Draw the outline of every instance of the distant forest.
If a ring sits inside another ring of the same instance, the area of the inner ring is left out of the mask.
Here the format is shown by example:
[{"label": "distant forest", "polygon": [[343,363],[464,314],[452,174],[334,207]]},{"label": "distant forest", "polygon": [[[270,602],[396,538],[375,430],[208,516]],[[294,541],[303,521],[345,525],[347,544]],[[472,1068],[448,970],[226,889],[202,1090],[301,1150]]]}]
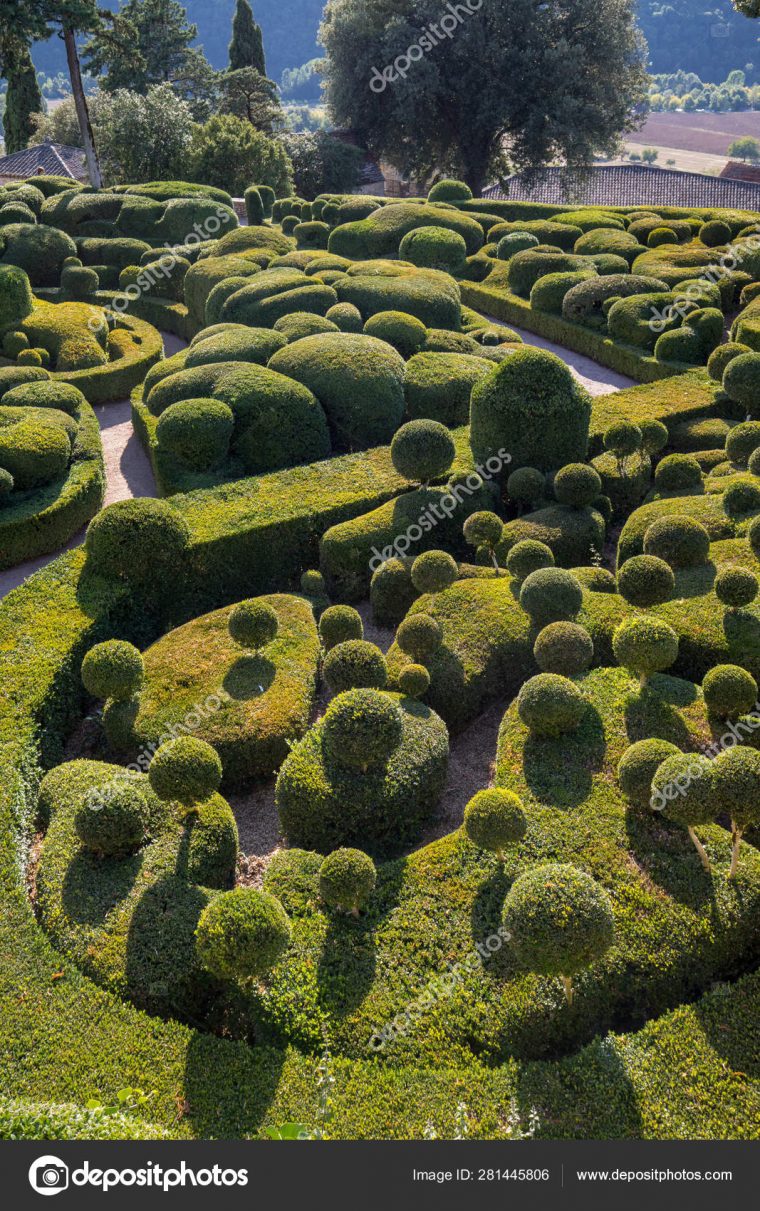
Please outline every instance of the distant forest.
[{"label": "distant forest", "polygon": [[[697,74],[703,81],[720,82],[734,69],[745,69],[747,64],[760,65],[760,49],[757,24],[735,13],[729,0],[639,0],[641,26],[650,47],[652,73],[671,73],[680,69]],[[297,68],[320,54],[316,39],[324,0],[252,0],[255,18],[262,25],[269,76],[279,82],[284,70]],[[187,0],[186,7],[190,20],[197,24],[201,43],[211,64],[218,69],[225,66],[235,0]],[[38,69],[52,75],[66,69],[62,43],[55,38],[34,48],[34,59]],[[118,0],[102,0],[103,6],[112,10],[118,9]]]}]

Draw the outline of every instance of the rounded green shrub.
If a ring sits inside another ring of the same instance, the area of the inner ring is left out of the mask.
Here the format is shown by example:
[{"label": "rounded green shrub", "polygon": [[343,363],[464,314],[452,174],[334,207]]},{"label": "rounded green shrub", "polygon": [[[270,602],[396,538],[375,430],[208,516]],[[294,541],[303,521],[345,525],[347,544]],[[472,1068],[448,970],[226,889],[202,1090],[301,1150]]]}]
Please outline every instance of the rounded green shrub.
[{"label": "rounded green shrub", "polygon": [[677,746],[661,738],[654,737],[637,741],[627,748],[617,767],[617,776],[622,792],[631,803],[637,806],[645,806],[649,804],[652,781],[657,770],[668,757],[679,754]]},{"label": "rounded green shrub", "polygon": [[675,453],[665,457],[658,463],[655,473],[655,489],[661,493],[673,493],[677,492],[692,493],[700,491],[703,484],[702,470],[698,461],[692,455]]},{"label": "rounded green shrub", "polygon": [[561,621],[549,624],[540,631],[534,644],[533,651],[535,660],[542,672],[557,674],[566,677],[570,677],[583,673],[590,667],[594,654],[593,640],[585,628],[576,623]]},{"label": "rounded green shrub", "polygon": [[325,317],[307,312],[295,312],[277,319],[273,330],[285,336],[288,344],[315,334],[339,331],[338,327]]},{"label": "rounded green shrub", "polygon": [[613,636],[613,650],[615,658],[621,666],[627,668],[639,677],[642,685],[655,673],[663,671],[672,665],[678,657],[678,636],[668,624],[656,618],[640,615],[622,622],[615,630]]},{"label": "rounded green shrub", "polygon": [[124,580],[141,588],[153,587],[158,580],[159,588],[168,594],[170,586],[165,583],[168,576],[176,577],[189,541],[189,528],[183,516],[166,501],[154,499],[134,499],[118,502],[106,508],[93,519],[88,529],[85,544],[89,564],[94,572],[111,579]]},{"label": "rounded green shrub", "polygon": [[391,558],[380,563],[373,573],[370,585],[370,601],[374,620],[378,625],[395,627],[401,622],[418,595],[411,580],[411,561],[407,559]]},{"label": "rounded green shrub", "polygon": [[363,333],[364,323],[361,313],[357,307],[350,303],[337,303],[326,312],[325,318],[335,324],[340,331],[347,333]]},{"label": "rounded green shrub", "polygon": [[0,332],[16,327],[32,312],[33,300],[29,277],[25,271],[13,264],[0,264]]},{"label": "rounded green shrub", "polygon": [[722,386],[727,395],[745,409],[749,419],[760,418],[760,353],[752,352],[734,357],[724,369]]},{"label": "rounded green shrub", "polygon": [[382,311],[376,313],[367,320],[363,330],[365,334],[386,342],[391,345],[406,359],[411,357],[421,349],[426,339],[427,329],[423,323],[415,317],[398,311]]},{"label": "rounded green shrub", "polygon": [[644,608],[663,603],[671,597],[675,587],[675,577],[668,563],[657,557],[649,555],[632,556],[623,564],[618,573],[617,584],[618,591],[625,600],[635,607]]},{"label": "rounded green shrub", "polygon": [[656,248],[663,245],[678,244],[678,238],[674,231],[666,227],[656,227],[647,235],[647,246],[650,248]]},{"label": "rounded green shrub", "polygon": [[614,942],[615,925],[611,902],[606,892],[594,878],[569,864],[544,864],[532,868],[518,878],[511,887],[504,904],[503,920],[514,953],[521,966],[542,975],[562,978],[566,999],[572,1004],[573,994],[572,978],[603,956]]},{"label": "rounded green shrub", "polygon": [[713,763],[713,786],[718,813],[725,813],[731,821],[732,837],[732,862],[728,878],[733,878],[737,871],[741,838],[746,829],[760,824],[760,751],[742,744],[718,753]]},{"label": "rounded green shrub", "polygon": [[254,226],[258,226],[263,224],[265,216],[265,211],[263,199],[258,187],[255,185],[249,185],[244,192],[244,198],[247,220],[249,225]]},{"label": "rounded green shrub", "polygon": [[157,749],[149,768],[149,777],[151,786],[160,799],[171,801],[178,801],[185,805],[193,805],[208,799],[220,786],[222,774],[222,766],[219,756],[213,747],[199,738],[191,736],[180,736],[164,743]]},{"label": "rounded green shrub", "polygon": [[553,485],[555,498],[559,503],[575,509],[581,509],[591,506],[602,490],[602,481],[596,470],[587,464],[575,463],[562,467],[555,475]]},{"label": "rounded green shrub", "polygon": [[456,454],[455,444],[447,427],[434,420],[413,420],[404,425],[396,432],[391,443],[391,457],[394,467],[399,474],[410,481],[425,483],[442,476],[449,470]]},{"label": "rounded green shrub", "polygon": [[703,696],[709,713],[719,718],[734,719],[751,711],[757,702],[758,694],[758,686],[753,676],[741,666],[729,664],[721,664],[713,667],[706,673],[702,683]]},{"label": "rounded green shrub", "polygon": [[542,628],[552,622],[572,620],[580,612],[583,596],[581,584],[569,570],[552,567],[544,567],[529,574],[522,583],[519,600],[521,606],[529,616],[534,624]]},{"label": "rounded green shrub", "polygon": [[758,592],[758,577],[748,569],[737,567],[729,567],[721,570],[716,577],[714,588],[718,600],[724,605],[730,608],[741,608],[750,604],[755,600]]},{"label": "rounded green shrub", "polygon": [[531,288],[530,295],[530,306],[533,311],[540,311],[559,316],[562,312],[564,300],[569,291],[581,282],[597,277],[597,270],[592,267],[579,269],[569,272],[548,273],[538,279]]},{"label": "rounded green shrub", "polygon": [[424,665],[410,663],[403,667],[397,678],[399,690],[403,695],[416,699],[422,698],[428,691],[430,684],[430,674]]},{"label": "rounded green shrub", "polygon": [[445,178],[438,181],[430,190],[427,196],[428,203],[452,202],[451,203],[471,200],[473,196],[471,189],[466,183],[457,179]]},{"label": "rounded green shrub", "polygon": [[610,451],[621,465],[629,457],[641,449],[643,442],[643,435],[639,426],[632,422],[622,421],[613,424],[604,432],[603,443],[606,450]]},{"label": "rounded green shrub", "polygon": [[134,696],[142,685],[144,676],[144,664],[141,652],[130,643],[120,640],[109,640],[96,645],[87,652],[82,663],[81,672],[82,682],[88,693],[97,698],[125,701]]},{"label": "rounded green shrub", "polygon": [[519,507],[529,507],[543,498],[546,488],[546,478],[544,473],[532,467],[526,466],[518,469],[509,475],[506,482],[506,491],[509,498],[517,503]]},{"label": "rounded green shrub", "polygon": [[750,347],[739,342],[730,341],[718,345],[709,356],[707,363],[708,374],[712,380],[721,383],[726,369],[730,362],[743,354],[752,352]]},{"label": "rounded green shrub", "polygon": [[463,527],[463,534],[466,541],[477,549],[482,547],[495,560],[493,553],[503,534],[504,524],[498,515],[489,511],[480,511],[470,515],[466,520]]},{"label": "rounded green shrub", "polygon": [[748,514],[760,511],[760,485],[750,482],[738,482],[727,487],[723,494],[723,507],[728,516],[734,518],[743,518]]},{"label": "rounded green shrub", "polygon": [[24,491],[39,487],[60,478],[68,467],[71,456],[71,444],[68,436],[62,428],[42,418],[24,417],[22,413],[22,418],[17,422],[0,428],[0,466],[13,476],[16,490]]},{"label": "rounded green shrub", "polygon": [[410,615],[399,625],[396,636],[396,641],[401,651],[410,657],[417,663],[423,664],[436,653],[442,643],[442,631],[439,623],[429,615],[419,613]]},{"label": "rounded green shrub", "polygon": [[654,773],[651,789],[651,805],[656,810],[661,810],[667,818],[692,830],[695,826],[710,823],[718,812],[714,794],[713,763],[701,753],[679,753],[667,757]]},{"label": "rounded green shrub", "polygon": [[730,429],[726,438],[726,453],[730,461],[740,467],[746,467],[752,454],[760,447],[760,421],[749,421],[736,425]]},{"label": "rounded green shrub", "polygon": [[216,896],[201,913],[196,930],[196,949],[201,962],[217,979],[234,982],[261,981],[279,961],[290,943],[292,932],[290,921],[280,901],[267,892],[245,887],[239,887]]},{"label": "rounded green shrub", "polygon": [[479,790],[467,803],[464,813],[464,829],[469,840],[479,848],[493,852],[502,863],[506,859],[505,850],[519,842],[527,833],[527,821],[523,806],[518,796],[509,790],[498,788]]},{"label": "rounded green shrub", "polygon": [[335,605],[327,608],[322,614],[319,621],[319,634],[326,652],[332,650],[335,646],[351,640],[361,640],[363,636],[363,624],[361,616],[355,608],[345,605]]},{"label": "rounded green shrub", "polygon": [[662,422],[655,420],[645,420],[640,422],[638,426],[642,436],[642,448],[645,454],[651,457],[659,453],[667,445],[669,438],[669,433],[666,425]]},{"label": "rounded green shrub", "polygon": [[545,544],[539,541],[531,539],[525,539],[518,542],[509,550],[506,560],[507,569],[514,579],[520,582],[525,581],[531,574],[540,570],[554,567],[554,556],[552,550]]},{"label": "rounded green shrub", "polygon": [[377,689],[350,689],[333,699],[328,707],[323,720],[323,746],[335,762],[362,770],[386,762],[395,748],[400,744],[403,733],[402,717],[398,707],[392,699]]},{"label": "rounded green shrub", "polygon": [[499,239],[496,250],[497,259],[507,261],[517,253],[538,247],[540,242],[536,235],[526,231],[513,231],[507,233]]},{"label": "rounded green shrub", "polygon": [[541,737],[556,737],[573,730],[578,726],[585,709],[585,701],[579,688],[567,677],[554,673],[541,673],[524,682],[517,699],[517,711],[520,719],[533,735]]},{"label": "rounded green shrub", "polygon": [[202,398],[184,400],[170,406],[159,416],[156,427],[156,436],[159,449],[173,456],[190,469],[197,472],[205,472],[219,466],[227,457],[234,426],[234,417],[231,409],[219,400]]},{"label": "rounded green shrub", "polygon": [[426,227],[419,227],[407,233],[399,244],[399,258],[420,268],[440,270],[456,276],[462,274],[467,266],[467,245],[465,239],[458,232],[438,226],[431,225]]},{"label": "rounded green shrub", "polygon": [[413,584],[420,594],[441,592],[450,586],[457,579],[459,574],[458,565],[451,555],[443,551],[430,550],[422,553],[414,560],[411,570],[411,578]]},{"label": "rounded green shrub", "polygon": [[589,262],[583,257],[577,256],[547,245],[541,245],[515,253],[508,261],[507,273],[509,288],[513,293],[529,299],[533,287],[539,279],[549,274],[569,273],[589,268]]},{"label": "rounded green shrub", "polygon": [[363,639],[353,639],[337,644],[327,653],[323,666],[323,678],[334,695],[355,688],[366,688],[385,689],[388,679],[388,672],[384,655],[377,646]]},{"label": "rounded green shrub", "polygon": [[48,380],[23,383],[2,394],[2,406],[22,407],[49,408],[64,412],[71,416],[76,416],[86,401],[84,394],[74,385],[58,380]]},{"label": "rounded green shrub", "polygon": [[104,787],[94,788],[85,795],[74,816],[74,824],[77,835],[84,848],[97,854],[114,857],[134,852],[144,842],[148,821],[148,810],[144,794],[128,777],[110,782]]},{"label": "rounded green shrub", "polygon": [[727,244],[731,239],[732,232],[728,224],[720,220],[711,220],[706,222],[700,227],[698,235],[702,243],[709,247],[718,247]]},{"label": "rounded green shrub", "polygon": [[228,627],[230,635],[234,641],[243,647],[257,652],[275,640],[280,625],[276,611],[268,602],[254,599],[238,603],[229,614]]},{"label": "rounded green shrub", "polygon": [[655,556],[663,560],[673,568],[697,566],[706,562],[709,557],[710,539],[708,531],[702,524],[686,514],[673,514],[659,519],[648,526],[643,538],[643,549],[645,554]]},{"label": "rounded green shrub", "polygon": [[307,570],[302,575],[300,579],[300,585],[301,591],[305,596],[310,597],[318,598],[326,596],[326,588],[323,575],[319,570]]},{"label": "rounded green shrub", "polygon": [[333,851],[324,859],[319,872],[319,889],[322,900],[332,908],[358,916],[375,888],[377,876],[375,865],[371,858],[361,850],[349,848],[342,848]]},{"label": "rounded green shrub", "polygon": [[0,467],[0,506],[7,502],[14,489],[14,481],[12,475],[4,469]]}]

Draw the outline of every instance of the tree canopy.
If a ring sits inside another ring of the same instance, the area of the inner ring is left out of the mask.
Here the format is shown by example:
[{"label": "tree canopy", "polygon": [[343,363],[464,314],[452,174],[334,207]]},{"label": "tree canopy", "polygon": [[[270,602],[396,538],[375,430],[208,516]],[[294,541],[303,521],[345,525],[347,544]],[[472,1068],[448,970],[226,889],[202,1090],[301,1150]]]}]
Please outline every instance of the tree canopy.
[{"label": "tree canopy", "polygon": [[232,37],[229,47],[229,65],[231,71],[252,68],[266,77],[266,66],[261,28],[255,21],[249,0],[237,0],[232,26]]}]

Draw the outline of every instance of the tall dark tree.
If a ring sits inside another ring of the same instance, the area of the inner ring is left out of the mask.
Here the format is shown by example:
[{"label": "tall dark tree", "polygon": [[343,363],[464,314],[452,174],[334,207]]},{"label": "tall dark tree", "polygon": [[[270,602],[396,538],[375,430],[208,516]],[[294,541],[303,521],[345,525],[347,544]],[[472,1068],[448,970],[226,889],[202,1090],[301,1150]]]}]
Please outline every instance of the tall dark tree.
[{"label": "tall dark tree", "polygon": [[191,45],[197,37],[197,26],[188,22],[186,8],[176,0],[127,0],[117,14],[108,15],[108,24],[95,33],[85,46],[85,63],[91,74],[98,76],[102,87],[111,92],[123,87],[144,94],[151,85],[171,82],[185,71],[189,58],[192,54]]},{"label": "tall dark tree", "polygon": [[229,46],[229,67],[231,71],[247,68],[253,68],[266,78],[266,67],[261,27],[255,21],[249,0],[237,0],[232,26],[232,39]]},{"label": "tall dark tree", "polygon": [[271,134],[276,124],[282,123],[282,112],[277,85],[272,81],[261,75],[256,69],[249,67],[221,73],[218,82],[218,112],[229,113],[245,119],[258,129]]},{"label": "tall dark tree", "polygon": [[354,128],[368,148],[422,181],[439,171],[465,178],[475,193],[510,169],[528,173],[559,159],[573,172],[587,169],[596,153],[617,150],[621,134],[634,126],[634,110],[646,97],[645,47],[635,24],[635,0],[515,0],[451,5],[442,13],[441,0],[329,0],[320,35],[327,52],[325,72],[328,105],[337,124]]},{"label": "tall dark tree", "polygon": [[7,75],[8,85],[3,123],[6,152],[10,154],[26,147],[34,131],[34,125],[31,119],[32,115],[43,111],[45,107],[28,47],[24,47],[12,58]]}]

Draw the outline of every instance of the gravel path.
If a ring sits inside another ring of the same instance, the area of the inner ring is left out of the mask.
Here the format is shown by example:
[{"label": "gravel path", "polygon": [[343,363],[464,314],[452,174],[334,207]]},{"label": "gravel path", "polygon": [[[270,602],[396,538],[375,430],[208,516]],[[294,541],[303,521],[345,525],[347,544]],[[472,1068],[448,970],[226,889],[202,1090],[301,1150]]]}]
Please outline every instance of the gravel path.
[{"label": "gravel path", "polygon": [[[509,324],[508,327],[521,336],[525,343],[557,354],[570,368],[574,375],[593,396],[608,394],[621,389],[637,385],[635,380],[598,364],[586,356],[569,350],[564,347],[526,330]],[[483,316],[496,326],[504,326],[501,321],[491,316]]]}]

